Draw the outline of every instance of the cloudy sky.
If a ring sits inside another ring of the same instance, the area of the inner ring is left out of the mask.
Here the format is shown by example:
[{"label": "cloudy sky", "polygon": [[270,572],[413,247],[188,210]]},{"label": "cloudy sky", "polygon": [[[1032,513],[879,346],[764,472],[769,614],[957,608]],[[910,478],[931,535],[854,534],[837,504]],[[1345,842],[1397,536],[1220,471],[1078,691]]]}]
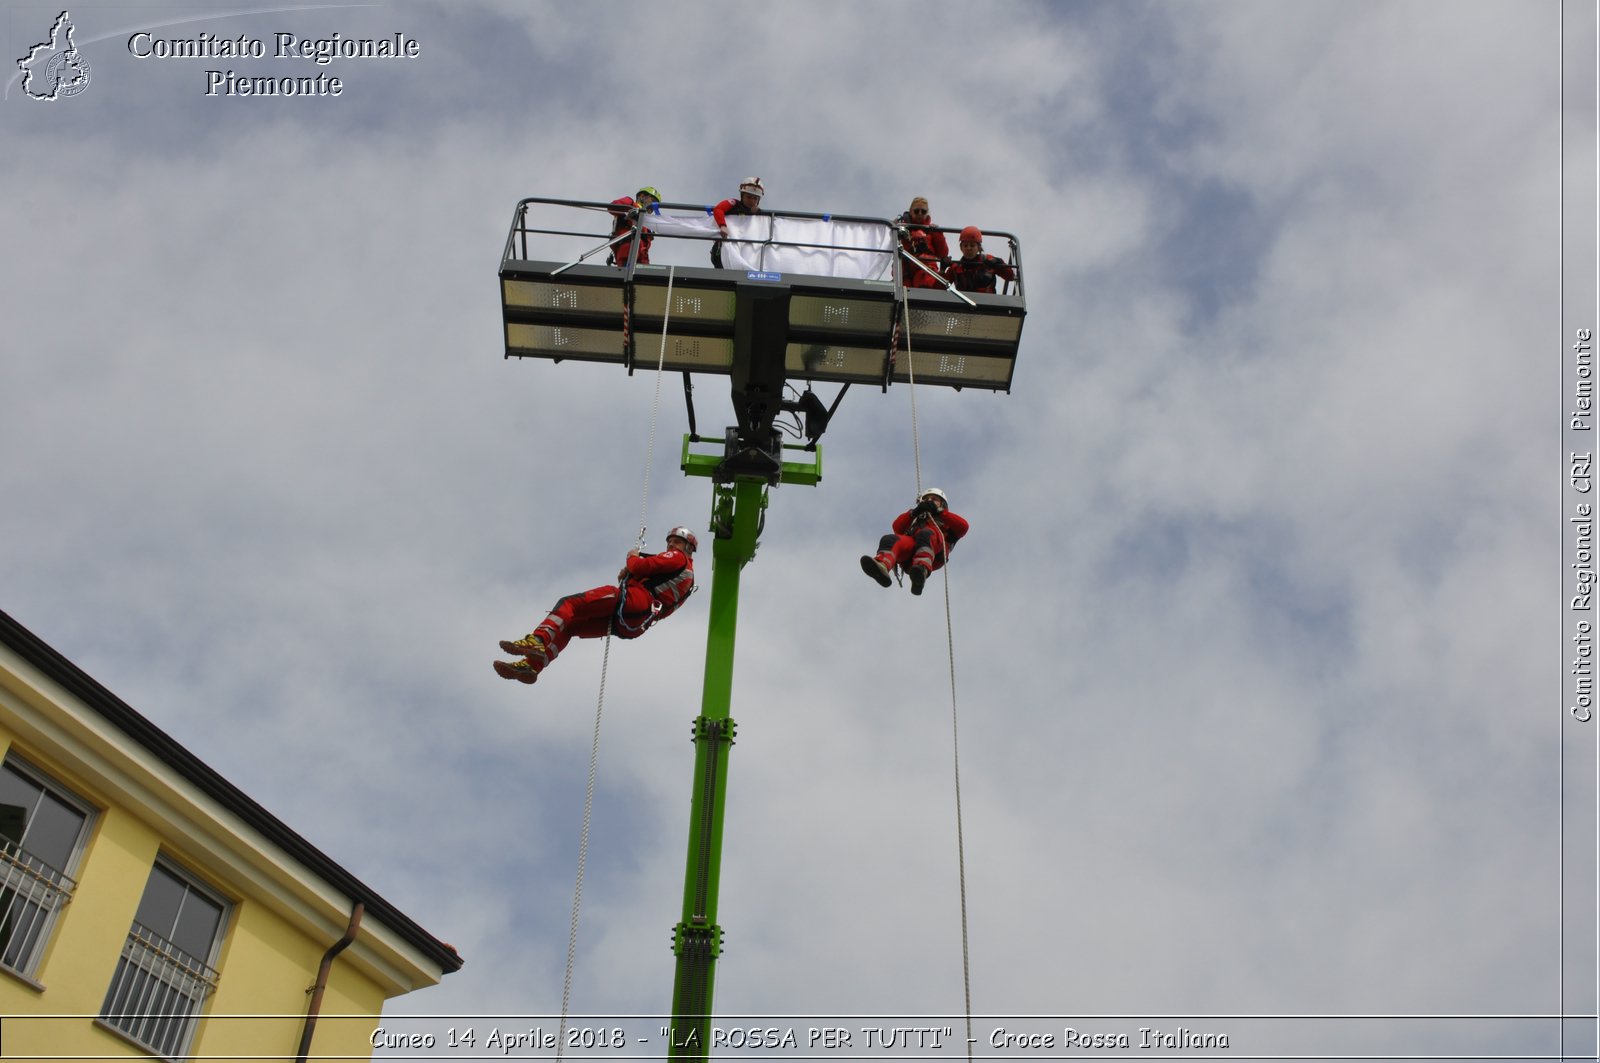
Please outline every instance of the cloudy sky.
[{"label": "cloudy sky", "polygon": [[[1593,92],[1562,104],[1561,65],[1593,64],[1593,5],[1548,2],[1427,0],[988,3],[479,3],[296,6],[99,3],[71,9],[92,82],[73,98],[31,101],[12,72],[1,107],[0,605],[465,956],[464,970],[390,1005],[391,1016],[559,1014],[602,644],[577,642],[533,689],[495,677],[496,640],[525,633],[560,595],[609,580],[645,518],[652,547],[672,524],[707,527],[710,484],[677,474],[682,389],[668,380],[651,454],[652,374],[504,358],[495,270],[514,204],[525,195],[607,200],[651,183],[670,201],[713,203],[759,173],[770,207],[890,217],[924,194],[937,222],[1020,234],[1030,301],[1013,393],[917,391],[921,467],[974,529],[924,597],[876,587],[857,566],[917,485],[909,389],[851,389],[825,440],[824,482],[774,490],[760,551],[742,579],[716,1009],[731,1016],[884,1016],[841,1024],[956,1026],[965,1007],[951,722],[957,718],[972,1011],[1117,1034],[1180,1024],[1230,1035],[1234,1053],[1558,1053],[1562,1024],[1528,1020],[1250,1020],[1228,1016],[1545,1016],[1594,1012],[1594,732],[1570,721],[1563,698],[1563,335],[1592,309],[1592,286],[1563,304],[1563,158],[1592,156]],[[572,1003],[575,1014],[654,1014],[669,1009],[708,594],[640,641],[611,645]],[[270,57],[276,33],[417,39],[418,59],[316,64]],[[208,68],[252,76],[339,76],[340,97],[208,97]],[[128,38],[263,37],[265,59],[138,59]],[[14,2],[0,16],[8,60],[45,37],[60,7]],[[723,380],[696,388],[699,427],[732,423]],[[1594,1022],[1567,1025],[1566,1049],[1594,1052]]]}]

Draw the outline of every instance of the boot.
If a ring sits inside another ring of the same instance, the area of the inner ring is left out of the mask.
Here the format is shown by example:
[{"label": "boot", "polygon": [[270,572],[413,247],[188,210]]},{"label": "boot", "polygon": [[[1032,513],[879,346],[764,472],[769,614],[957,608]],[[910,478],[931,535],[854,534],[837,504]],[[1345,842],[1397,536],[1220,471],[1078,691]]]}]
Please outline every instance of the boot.
[{"label": "boot", "polygon": [[892,581],[888,567],[882,563],[879,559],[869,555],[863,555],[860,560],[861,569],[885,588],[891,586]]},{"label": "boot", "polygon": [[925,582],[929,573],[927,569],[918,565],[912,565],[909,570],[912,595],[921,595],[923,591]]},{"label": "boot", "polygon": [[500,640],[499,645],[504,653],[538,660],[543,664],[548,658],[548,648],[542,639],[535,633],[531,633],[518,640]]},{"label": "boot", "polygon": [[520,659],[513,662],[506,662],[498,660],[493,662],[494,670],[500,677],[530,685],[536,682],[538,675],[538,671],[528,659]]}]

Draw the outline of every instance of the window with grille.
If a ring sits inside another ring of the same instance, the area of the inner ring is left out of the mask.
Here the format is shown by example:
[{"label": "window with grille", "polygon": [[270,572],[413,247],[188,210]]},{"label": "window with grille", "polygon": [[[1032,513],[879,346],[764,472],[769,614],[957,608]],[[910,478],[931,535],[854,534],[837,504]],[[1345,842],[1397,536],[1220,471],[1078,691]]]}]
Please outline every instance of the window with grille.
[{"label": "window with grille", "polygon": [[91,817],[90,807],[42,774],[10,756],[0,768],[0,965],[25,977],[34,976],[57,915],[70,899],[75,885],[69,875],[79,856]]},{"label": "window with grille", "polygon": [[212,966],[225,922],[226,906],[173,865],[160,861],[152,870],[102,1008],[101,1020],[165,1059],[182,1059],[192,1039],[204,1001],[217,984],[218,976]]}]

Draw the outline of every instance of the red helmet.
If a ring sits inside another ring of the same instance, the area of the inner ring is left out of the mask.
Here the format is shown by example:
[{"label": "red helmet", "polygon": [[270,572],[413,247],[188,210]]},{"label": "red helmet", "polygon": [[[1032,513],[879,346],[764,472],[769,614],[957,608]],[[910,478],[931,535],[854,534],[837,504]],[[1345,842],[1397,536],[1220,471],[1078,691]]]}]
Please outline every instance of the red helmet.
[{"label": "red helmet", "polygon": [[679,526],[672,529],[668,532],[666,537],[670,539],[675,537],[683,539],[687,543],[688,552],[692,554],[697,551],[698,541],[694,533],[685,527]]},{"label": "red helmet", "polygon": [[960,232],[958,242],[965,242],[969,241],[978,243],[981,247],[983,235],[982,232],[978,227],[969,225],[963,228]]}]

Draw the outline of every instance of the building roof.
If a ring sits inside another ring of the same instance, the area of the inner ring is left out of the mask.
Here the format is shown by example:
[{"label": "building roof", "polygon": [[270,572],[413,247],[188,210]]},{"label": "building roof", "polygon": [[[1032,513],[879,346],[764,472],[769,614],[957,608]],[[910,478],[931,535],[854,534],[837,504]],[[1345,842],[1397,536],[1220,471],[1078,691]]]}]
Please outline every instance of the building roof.
[{"label": "building roof", "polygon": [[363,904],[367,918],[378,920],[447,973],[460,969],[464,961],[452,946],[435,938],[384,898],[260,805],[150,721],[0,609],[0,641],[160,761],[338,891]]}]

